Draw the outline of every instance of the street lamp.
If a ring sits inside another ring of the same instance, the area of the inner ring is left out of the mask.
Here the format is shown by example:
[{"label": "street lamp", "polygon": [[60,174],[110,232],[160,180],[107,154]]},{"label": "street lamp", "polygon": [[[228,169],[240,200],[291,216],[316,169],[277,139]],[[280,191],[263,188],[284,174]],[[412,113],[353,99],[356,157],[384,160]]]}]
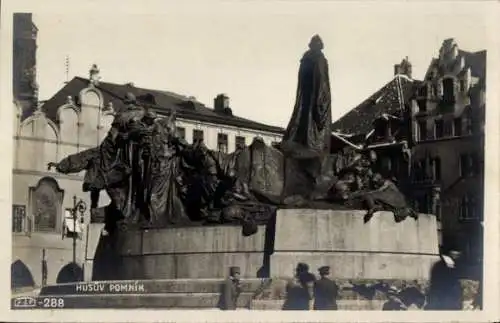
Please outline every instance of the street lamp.
[{"label": "street lamp", "polygon": [[72,237],[73,241],[73,262],[74,266],[73,267],[76,272],[76,242],[78,234],[77,233],[77,227],[76,229],[78,218],[78,214],[79,212],[82,219],[84,215],[85,210],[86,211],[87,207],[86,203],[82,200],[78,199],[76,195],[74,195],[73,198],[73,207],[71,210],[72,215],[73,219],[73,233]]}]

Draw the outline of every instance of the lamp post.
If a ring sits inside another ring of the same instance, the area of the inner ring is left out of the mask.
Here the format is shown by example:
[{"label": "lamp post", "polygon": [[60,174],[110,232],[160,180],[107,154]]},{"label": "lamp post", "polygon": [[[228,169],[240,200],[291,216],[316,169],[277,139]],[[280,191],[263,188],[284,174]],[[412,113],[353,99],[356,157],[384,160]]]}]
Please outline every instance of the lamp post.
[{"label": "lamp post", "polygon": [[73,264],[74,264],[73,268],[76,268],[76,245],[77,235],[76,224],[79,217],[78,218],[78,213],[80,213],[82,217],[87,208],[86,204],[83,200],[79,199],[74,194],[73,199],[73,206],[72,210],[73,224]]}]

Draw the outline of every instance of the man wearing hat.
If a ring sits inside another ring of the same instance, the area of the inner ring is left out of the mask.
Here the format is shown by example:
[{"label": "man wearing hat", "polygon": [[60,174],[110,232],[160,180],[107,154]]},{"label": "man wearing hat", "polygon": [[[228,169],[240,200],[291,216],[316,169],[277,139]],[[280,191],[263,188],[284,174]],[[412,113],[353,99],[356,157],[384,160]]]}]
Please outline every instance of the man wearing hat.
[{"label": "man wearing hat", "polygon": [[386,296],[387,294],[388,301],[384,303],[382,310],[385,311],[402,311],[407,310],[407,308],[405,304],[400,300],[399,295],[399,290],[393,286],[391,286],[388,290]]},{"label": "man wearing hat", "polygon": [[234,310],[237,308],[237,304],[238,298],[241,292],[240,281],[240,267],[236,266],[232,266],[234,267],[230,267],[230,273],[228,277],[223,284],[219,301],[219,308],[222,310]]},{"label": "man wearing hat", "polygon": [[462,289],[460,281],[459,273],[457,269],[458,262],[461,254],[458,250],[452,248],[440,256],[441,260],[434,264],[431,270],[430,284],[427,296],[428,296],[426,310],[461,310],[463,300]]},{"label": "man wearing hat", "polygon": [[336,310],[338,309],[336,301],[338,294],[338,287],[336,283],[327,277],[330,275],[330,266],[323,266],[318,269],[321,278],[314,283],[314,301],[313,310]]}]

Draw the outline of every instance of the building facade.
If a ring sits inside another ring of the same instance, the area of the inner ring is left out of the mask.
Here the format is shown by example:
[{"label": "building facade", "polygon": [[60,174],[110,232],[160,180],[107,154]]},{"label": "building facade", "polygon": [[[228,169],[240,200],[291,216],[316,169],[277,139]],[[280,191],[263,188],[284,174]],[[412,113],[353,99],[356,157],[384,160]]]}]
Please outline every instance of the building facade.
[{"label": "building facade", "polygon": [[476,262],[482,257],[482,241],[481,224],[483,217],[484,149],[486,51],[470,52],[460,50],[454,39],[448,39],[443,42],[438,57],[433,59],[421,84],[416,93],[411,112],[412,138],[412,180],[413,198],[418,208],[423,211],[429,210],[436,214],[440,221],[442,233],[442,248],[447,249],[453,248],[462,250],[467,261]]},{"label": "building facade", "polygon": [[[333,123],[334,135],[343,138],[359,149],[374,149],[379,155],[380,168],[385,175],[396,180],[416,210],[437,215],[440,241],[443,250],[456,249],[462,251],[467,264],[479,264],[482,257],[483,240],[482,225],[483,213],[485,93],[486,51],[470,52],[460,50],[454,39],[448,39],[443,42],[438,58],[433,59],[423,80],[412,79],[412,68],[407,58],[395,66],[395,78],[366,100]],[[476,270],[472,275],[476,276],[480,271]]]},{"label": "building facade", "polygon": [[[13,243],[11,273],[13,289],[30,288],[44,284],[59,283],[74,280],[76,271],[79,280],[90,269],[82,266],[94,250],[87,250],[90,217],[89,213],[90,197],[82,192],[83,173],[66,175],[47,169],[48,162],[56,162],[71,154],[99,145],[110,128],[115,112],[124,107],[123,99],[128,92],[134,94],[141,104],[147,105],[161,116],[176,111],[178,134],[191,143],[202,140],[210,149],[231,153],[239,145],[249,145],[256,136],[262,137],[267,144],[280,141],[284,129],[241,118],[233,114],[227,95],[219,95],[215,98],[213,109],[193,99],[166,91],[143,89],[130,84],[117,84],[101,82],[98,66],[92,66],[88,78],[75,77],[43,104],[38,104],[36,81],[36,29],[31,21],[31,16],[22,16],[16,20],[16,27],[25,29],[15,41],[14,84],[14,115],[13,190],[12,231]],[[71,211],[75,204],[74,197],[86,203],[88,209],[79,215],[74,223]],[[100,200],[101,207],[109,203],[109,199],[104,192]]]}]

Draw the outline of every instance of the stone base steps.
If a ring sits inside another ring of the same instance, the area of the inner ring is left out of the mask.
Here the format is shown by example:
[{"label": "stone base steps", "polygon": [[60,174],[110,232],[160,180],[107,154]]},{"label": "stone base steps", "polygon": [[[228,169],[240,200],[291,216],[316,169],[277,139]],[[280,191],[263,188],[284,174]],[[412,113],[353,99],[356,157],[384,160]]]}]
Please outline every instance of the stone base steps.
[{"label": "stone base steps", "polygon": [[[64,308],[77,308],[81,309],[92,308],[99,308],[122,309],[133,308],[156,309],[171,309],[178,308],[187,309],[216,308],[220,297],[219,293],[158,293],[154,294],[113,294],[91,295],[55,295],[45,296],[45,298],[64,299]],[[249,308],[251,300],[252,293],[242,293],[238,301],[238,307],[245,308]]]},{"label": "stone base steps", "polygon": [[[166,308],[202,309],[217,308],[220,296],[221,286],[224,280],[219,278],[212,279],[168,279],[146,280],[107,281],[80,282],[45,286],[41,291],[39,297],[52,298],[63,298],[65,308]],[[272,279],[245,278],[241,280],[242,293],[238,301],[238,307],[243,309],[264,310],[281,310],[284,301],[286,280],[278,278]],[[368,300],[352,291],[342,291],[338,300],[339,310],[379,310],[385,300],[378,295],[372,300]]]},{"label": "stone base steps", "polygon": [[[357,310],[381,310],[383,305],[385,301],[377,300],[337,300],[338,310]],[[250,308],[253,310],[281,310],[285,300],[253,300]]]},{"label": "stone base steps", "polygon": [[[101,308],[128,309],[142,308],[145,309],[217,309],[220,293],[157,293],[155,294],[114,294],[92,295],[60,295],[40,296],[45,298],[60,299],[64,300],[64,308],[82,309]],[[241,294],[238,300],[238,309],[261,310],[281,310],[285,300],[252,300],[252,293],[245,292]],[[378,300],[338,300],[338,310],[381,310],[384,301]]]}]

